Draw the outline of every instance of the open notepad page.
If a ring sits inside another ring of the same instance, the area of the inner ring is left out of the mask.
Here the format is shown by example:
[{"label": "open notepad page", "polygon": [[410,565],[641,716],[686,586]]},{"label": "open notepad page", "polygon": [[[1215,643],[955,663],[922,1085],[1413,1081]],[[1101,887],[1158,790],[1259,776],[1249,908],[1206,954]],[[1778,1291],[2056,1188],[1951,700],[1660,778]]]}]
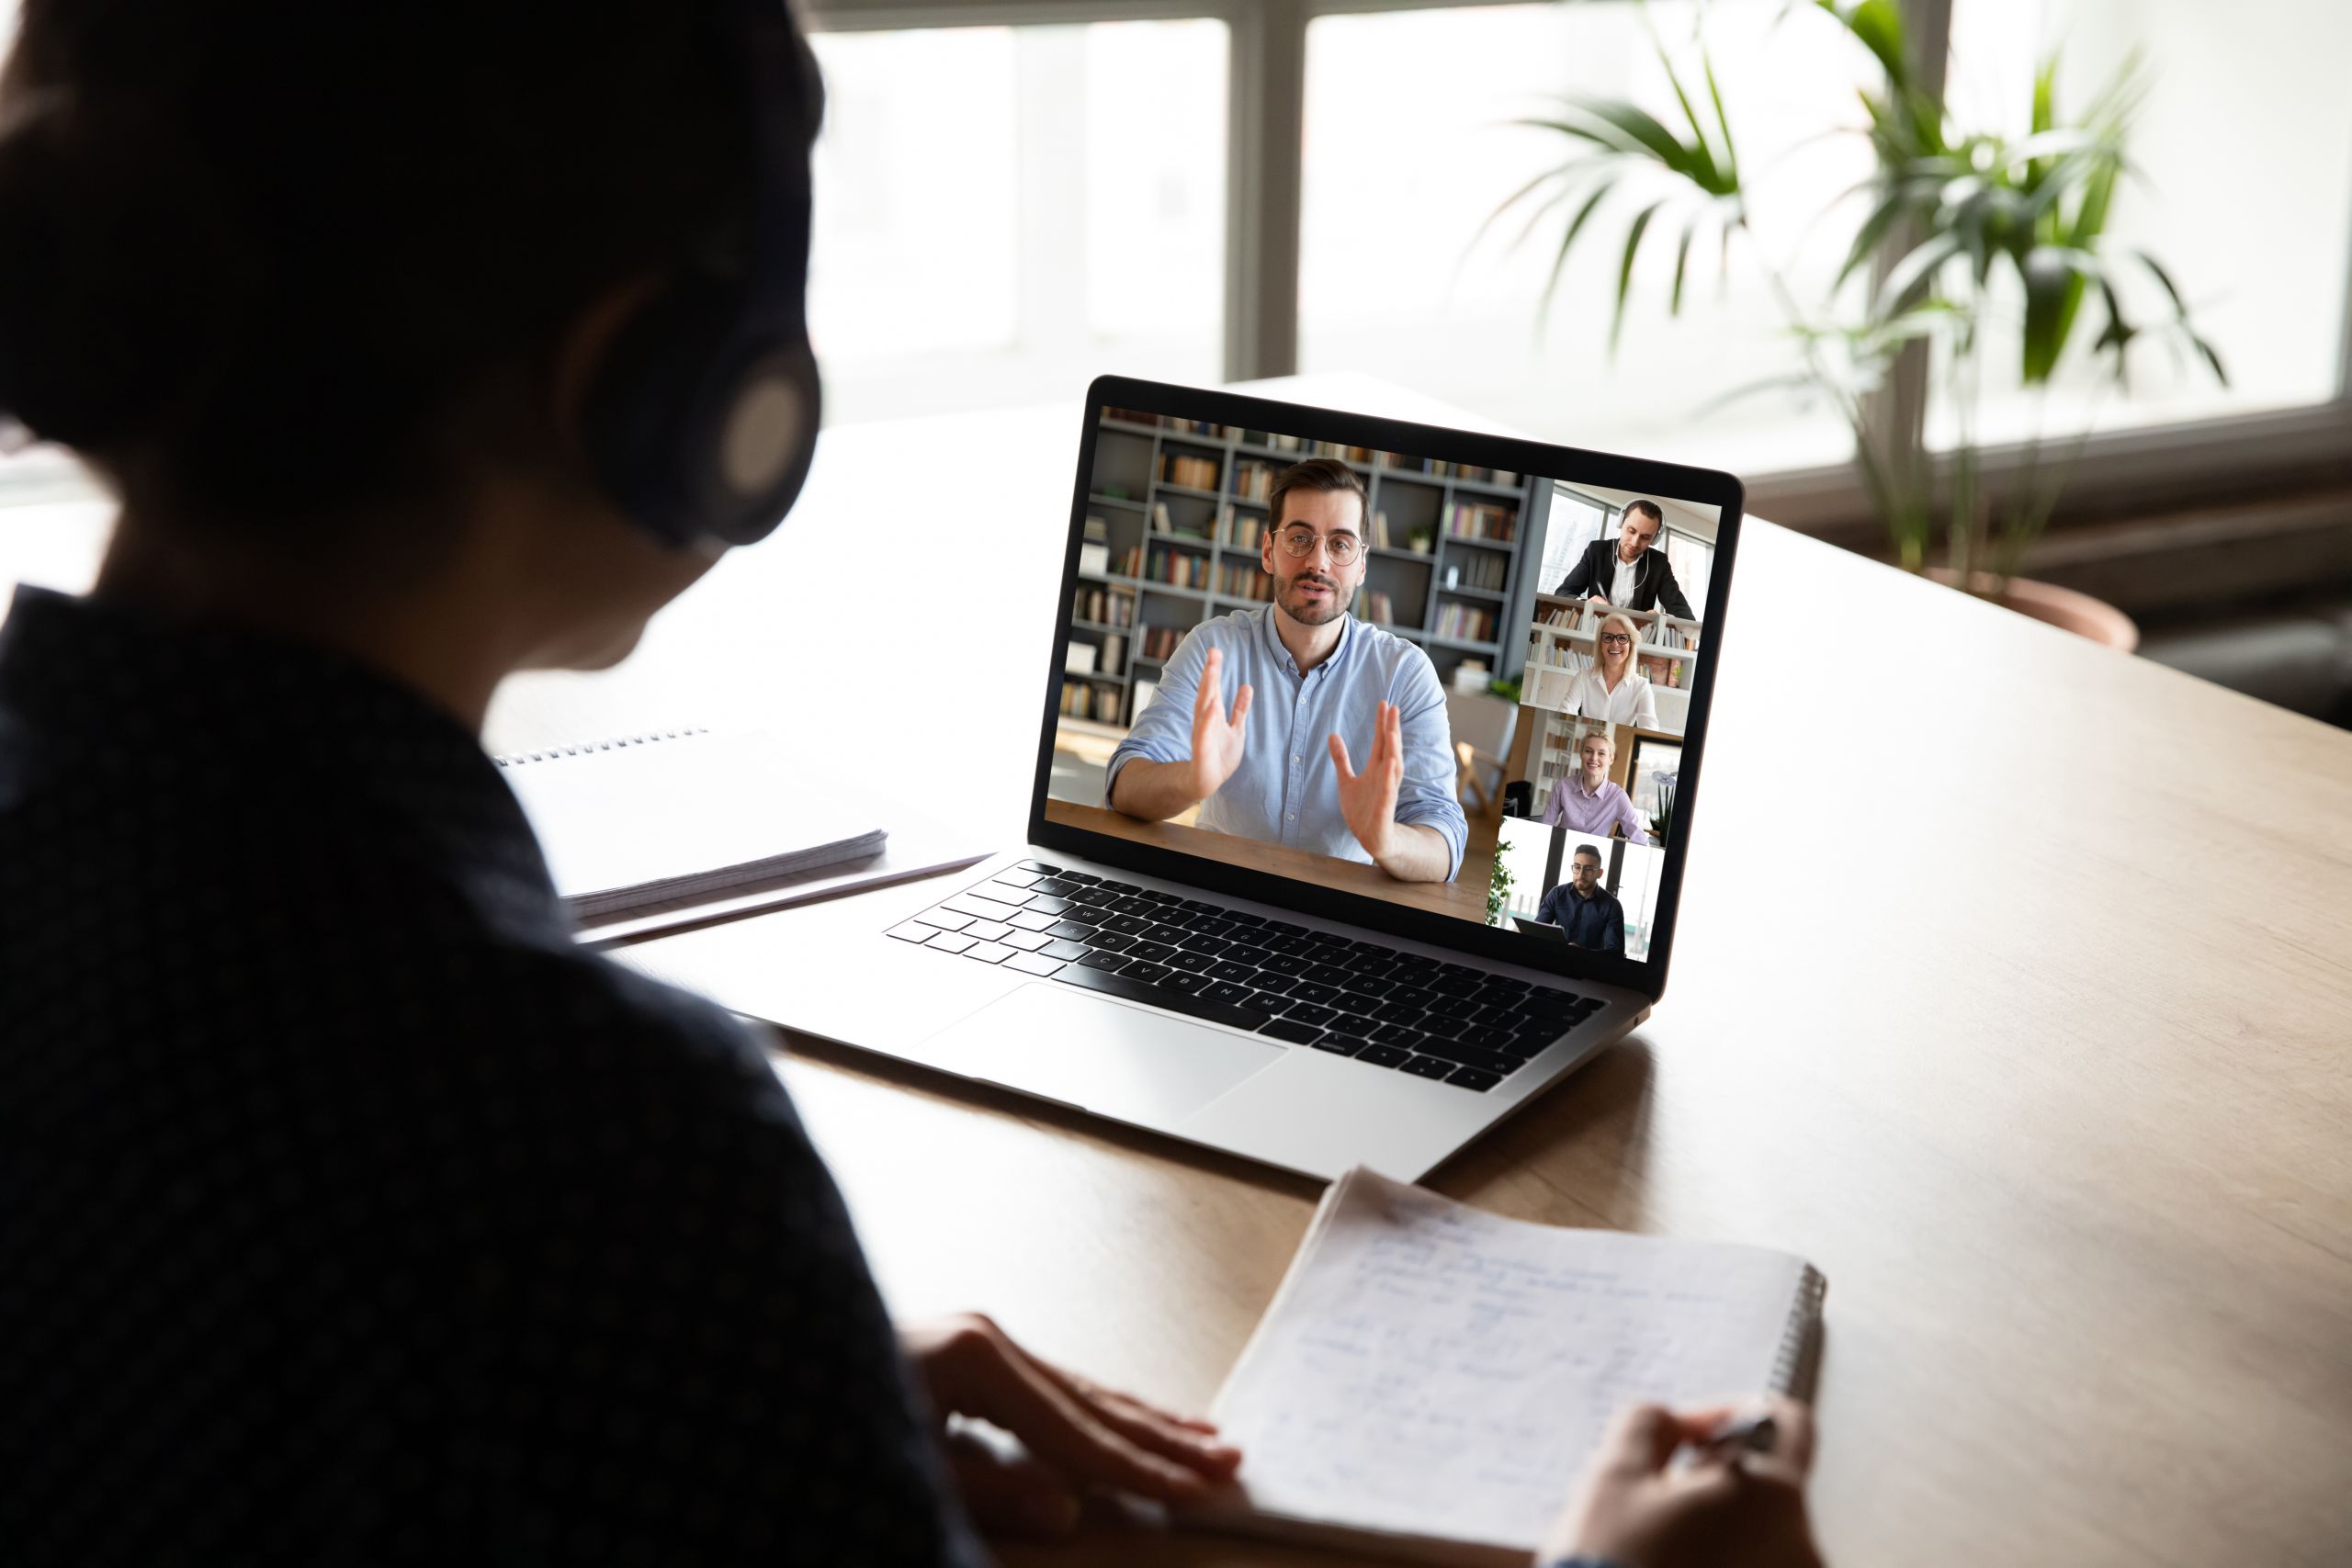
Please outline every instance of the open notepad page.
[{"label": "open notepad page", "polygon": [[1215,1404],[1214,1419],[1246,1455],[1239,1483],[1228,1500],[1188,1516],[1193,1524],[1303,1538],[1437,1562],[1527,1562],[1618,1408],[1631,1402],[1700,1404],[1796,1384],[1818,1314],[1822,1279],[1800,1258],[1759,1248],[1549,1227],[1496,1217],[1358,1168],[1330,1188],[1284,1280]]},{"label": "open notepad page", "polygon": [[583,919],[702,895],[882,852],[886,838],[881,808],[827,757],[788,755],[766,736],[688,730],[498,759],[537,837],[560,896]]}]

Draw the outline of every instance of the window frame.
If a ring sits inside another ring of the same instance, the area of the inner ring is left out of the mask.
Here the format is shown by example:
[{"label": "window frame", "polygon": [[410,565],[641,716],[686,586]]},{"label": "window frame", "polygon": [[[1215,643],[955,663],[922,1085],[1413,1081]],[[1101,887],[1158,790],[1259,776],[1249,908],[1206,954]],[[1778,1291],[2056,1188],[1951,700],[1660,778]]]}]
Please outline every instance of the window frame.
[{"label": "window frame", "polygon": [[[1317,17],[1521,4],[1521,0],[819,0],[806,13],[813,29],[841,31],[1204,17],[1223,20],[1229,29],[1224,375],[1230,383],[1296,372],[1306,29]],[[2335,394],[2315,404],[2096,434],[2085,441],[2055,531],[2094,527],[2109,518],[2342,479],[2352,445],[2352,267],[2348,267]],[[1851,463],[1747,475],[1749,511],[1838,543],[1875,552],[1883,537]],[[1898,0],[1939,86],[1956,0]],[[1917,418],[1927,395],[1925,357],[1916,355],[1883,393],[1897,414]],[[1996,446],[1980,454],[1980,479],[1996,497],[2024,470],[2025,447]]]}]

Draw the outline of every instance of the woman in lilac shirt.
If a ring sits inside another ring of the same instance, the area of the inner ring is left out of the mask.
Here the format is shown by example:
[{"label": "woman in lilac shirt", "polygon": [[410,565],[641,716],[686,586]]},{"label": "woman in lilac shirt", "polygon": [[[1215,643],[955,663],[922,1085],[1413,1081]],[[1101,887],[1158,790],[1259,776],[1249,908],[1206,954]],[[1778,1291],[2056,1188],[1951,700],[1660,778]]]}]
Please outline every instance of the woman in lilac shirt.
[{"label": "woman in lilac shirt", "polygon": [[1553,789],[1542,820],[1545,826],[1565,827],[1577,832],[1607,836],[1614,827],[1632,843],[1645,845],[1652,842],[1624,790],[1607,777],[1613,756],[1613,743],[1604,731],[1588,733],[1578,745],[1580,770],[1561,779]]}]

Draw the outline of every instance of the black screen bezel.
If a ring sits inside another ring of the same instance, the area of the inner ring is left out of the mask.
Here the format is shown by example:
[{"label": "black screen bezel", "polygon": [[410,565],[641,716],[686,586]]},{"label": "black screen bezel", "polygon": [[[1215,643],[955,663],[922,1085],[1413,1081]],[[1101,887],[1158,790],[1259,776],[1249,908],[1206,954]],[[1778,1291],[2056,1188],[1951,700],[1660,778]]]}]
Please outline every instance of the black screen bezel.
[{"label": "black screen bezel", "polygon": [[[1089,386],[1047,674],[1028,830],[1030,842],[1100,863],[1533,969],[1660,996],[1666,985],[1690,834],[1703,775],[1703,756],[1744,502],[1742,483],[1729,473],[1209,389],[1106,376]],[[1649,958],[1640,961],[1565,948],[1535,937],[1049,821],[1045,815],[1062,681],[1062,650],[1070,637],[1079,561],[1102,412],[1104,406],[1335,442],[1719,507],[1714,558],[1702,617],[1710,656],[1695,661],[1673,820],[1668,837]]]}]

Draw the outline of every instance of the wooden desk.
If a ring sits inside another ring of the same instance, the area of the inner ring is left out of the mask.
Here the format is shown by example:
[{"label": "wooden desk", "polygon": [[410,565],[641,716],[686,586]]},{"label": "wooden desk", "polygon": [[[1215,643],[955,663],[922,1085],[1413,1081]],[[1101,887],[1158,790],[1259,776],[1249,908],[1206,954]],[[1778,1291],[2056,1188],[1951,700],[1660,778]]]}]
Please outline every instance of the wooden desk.
[{"label": "wooden desk", "polygon": [[[1145,822],[1111,809],[1049,798],[1045,814],[1050,821],[1206,858],[1224,863],[1264,870],[1337,889],[1484,924],[1486,917],[1487,890],[1483,875],[1476,885],[1460,878],[1449,883],[1400,883],[1374,865],[1170,822]],[[1491,866],[1491,860],[1465,854],[1464,869],[1475,875]]]},{"label": "wooden desk", "polygon": [[[1830,1279],[1815,1510],[1832,1559],[1861,1565],[2345,1563],[2352,1539],[2352,736],[2064,636],[1767,525],[1751,526],[1740,564],[1671,990],[1641,1032],[1440,1171],[1437,1190],[1526,1219],[1782,1246],[1815,1259]],[[1076,407],[828,433],[808,498],[784,535],[728,562],[657,623],[639,656],[608,675],[530,677],[502,697],[489,739],[510,749],[668,722],[763,718],[799,731],[844,784],[889,777],[1012,835],[1024,817],[1041,686],[1058,667],[1050,630],[1079,412]],[[1180,1405],[1206,1403],[1272,1294],[1316,1200],[1311,1184],[847,1053],[806,1046],[784,1073],[845,1190],[885,1292],[902,1314],[981,1308],[1042,1352]],[[953,698],[898,696],[890,614],[862,542],[887,529],[926,575],[1001,612],[962,626]],[[1814,628],[1862,606],[1887,633],[1887,649],[1833,676],[1849,728],[1834,778],[1792,756],[1777,693],[1822,661]],[[1332,1560],[1250,1544],[1183,1539],[1119,1542],[1121,1562],[1306,1565]],[[888,484],[924,441],[943,471],[993,476],[952,513],[909,510]],[[1297,386],[1293,394],[1410,417],[1445,417],[1394,389],[1346,378]],[[1098,1539],[1012,1560],[1077,1565],[1110,1555]]]}]

